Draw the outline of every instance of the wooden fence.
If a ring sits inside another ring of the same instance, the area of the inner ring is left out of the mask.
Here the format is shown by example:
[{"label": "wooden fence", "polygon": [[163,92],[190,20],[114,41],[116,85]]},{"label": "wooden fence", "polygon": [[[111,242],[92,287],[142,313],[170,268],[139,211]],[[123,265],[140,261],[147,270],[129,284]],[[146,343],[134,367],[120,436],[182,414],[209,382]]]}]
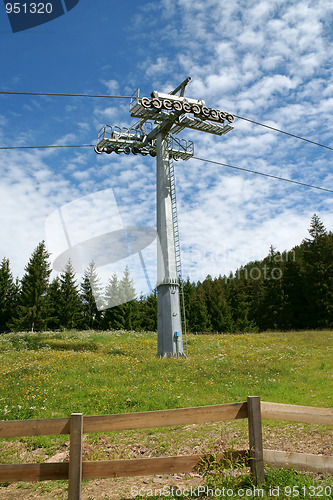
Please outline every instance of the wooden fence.
[{"label": "wooden fence", "polygon": [[[233,451],[231,457],[235,460],[240,457],[245,458],[256,483],[264,479],[264,463],[277,466],[286,466],[309,470],[333,473],[333,456],[314,455],[268,450],[263,450],[261,418],[284,420],[333,425],[333,410],[329,409],[261,402],[259,397],[247,397],[246,402],[190,408],[133,413],[96,416],[84,416],[78,412],[67,418],[15,421],[0,421],[0,438],[49,435],[70,434],[70,459],[68,463],[49,463],[6,465],[0,465],[0,481],[22,481],[69,480],[68,500],[80,500],[82,479],[91,479],[115,477],[122,477],[191,472],[198,466],[202,456],[196,455],[87,462],[82,462],[82,442],[84,433],[105,432],[195,424],[244,418],[248,418],[249,440],[249,450]],[[222,452],[218,457],[222,461],[226,458]]]}]

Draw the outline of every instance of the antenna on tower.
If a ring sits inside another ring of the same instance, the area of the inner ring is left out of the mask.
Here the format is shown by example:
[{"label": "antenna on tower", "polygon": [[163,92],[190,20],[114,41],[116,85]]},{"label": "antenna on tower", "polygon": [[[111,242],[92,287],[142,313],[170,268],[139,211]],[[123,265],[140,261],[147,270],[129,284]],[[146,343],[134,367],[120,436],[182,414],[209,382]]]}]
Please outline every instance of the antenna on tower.
[{"label": "antenna on tower", "polygon": [[166,94],[154,90],[150,97],[141,97],[138,88],[132,96],[130,103],[130,115],[141,119],[129,129],[106,125],[99,131],[96,153],[117,153],[149,155],[156,157],[157,242],[157,294],[158,356],[162,358],[167,357],[186,357],[183,348],[180,296],[181,275],[179,237],[175,193],[175,181],[172,160],[188,160],[194,155],[193,142],[173,137],[186,128],[188,128],[221,136],[233,129],[234,116],[230,113],[207,107],[205,101],[185,97],[185,88],[192,78],[188,77],[170,93]]}]

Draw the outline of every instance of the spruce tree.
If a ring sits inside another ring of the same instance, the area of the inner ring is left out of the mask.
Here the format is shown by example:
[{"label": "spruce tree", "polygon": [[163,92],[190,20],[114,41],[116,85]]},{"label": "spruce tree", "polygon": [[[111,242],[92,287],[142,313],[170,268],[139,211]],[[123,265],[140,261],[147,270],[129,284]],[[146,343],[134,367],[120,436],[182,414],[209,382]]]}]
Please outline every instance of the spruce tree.
[{"label": "spruce tree", "polygon": [[96,270],[95,264],[92,260],[84,273],[84,276],[81,285],[80,301],[81,305],[81,327],[85,329],[99,329],[101,318],[101,312],[98,307],[102,307],[101,285]]},{"label": "spruce tree", "polygon": [[326,327],[332,327],[333,323],[333,234],[327,232],[319,217],[315,214],[312,218],[309,233],[312,238],[303,241],[302,246],[302,273],[304,293],[307,303],[307,307],[304,313],[307,327],[311,328]]},{"label": "spruce tree", "polygon": [[123,329],[130,330],[136,328],[137,316],[137,304],[135,301],[136,294],[132,279],[129,277],[131,276],[127,265],[122,278],[119,282],[117,275],[114,273],[110,279],[106,288],[105,298],[105,302],[108,308],[105,312],[103,322],[104,328],[118,330]]},{"label": "spruce tree", "polygon": [[206,297],[205,292],[203,287],[200,282],[198,287],[194,288],[193,292],[187,305],[185,305],[189,317],[188,328],[191,331],[196,333],[199,332],[207,332],[211,331],[212,327],[206,303]]},{"label": "spruce tree", "polygon": [[268,258],[264,259],[263,278],[263,287],[264,293],[262,317],[261,329],[266,329],[271,328],[276,329],[280,329],[284,327],[284,310],[286,306],[286,302],[287,298],[282,287],[283,283],[282,279],[284,270],[284,264],[281,260],[281,254],[274,251],[273,256],[271,253]]},{"label": "spruce tree", "polygon": [[191,306],[193,302],[193,298],[195,290],[195,283],[191,283],[189,278],[188,276],[185,282],[184,280],[182,284],[183,290],[184,304],[185,308],[186,322],[187,331],[192,332],[197,330],[192,328],[192,321]]},{"label": "spruce tree", "polygon": [[16,310],[18,303],[18,296],[19,288],[18,284],[15,284],[13,278],[10,268],[10,264],[9,259],[4,258],[1,263],[0,268],[0,332],[4,332],[9,330],[9,325],[12,321],[13,317],[15,317]]},{"label": "spruce tree", "polygon": [[16,330],[24,330],[37,331],[45,328],[47,321],[47,299],[46,295],[48,290],[49,277],[51,272],[49,260],[49,254],[46,249],[44,240],[35,249],[25,269],[25,273],[21,281],[21,287],[17,317],[13,319],[12,327]]},{"label": "spruce tree", "polygon": [[327,234],[327,232],[324,225],[320,219],[317,215],[318,214],[314,214],[311,219],[310,227],[308,231],[314,242],[316,242],[323,236]]},{"label": "spruce tree", "polygon": [[282,309],[282,320],[279,327],[285,330],[306,328],[306,324],[304,316],[305,311],[308,309],[308,303],[304,294],[303,280],[301,264],[300,258],[293,252],[286,252],[283,267],[282,288],[285,300]]},{"label": "spruce tree", "polygon": [[236,270],[234,274],[231,273],[228,279],[226,279],[226,296],[230,308],[233,324],[233,331],[241,332],[248,331],[253,331],[257,329],[257,322],[260,317],[259,312],[263,296],[263,292],[262,279],[252,279],[258,277],[258,262],[250,262],[249,264]]},{"label": "spruce tree", "polygon": [[70,259],[60,277],[60,304],[59,302],[60,310],[59,312],[60,316],[60,324],[62,328],[71,329],[78,328],[80,321],[80,303],[79,299],[78,286],[76,282],[75,272]]},{"label": "spruce tree", "polygon": [[53,279],[48,288],[47,297],[48,318],[47,327],[51,330],[56,330],[60,328],[61,295],[61,287],[59,275]]},{"label": "spruce tree", "polygon": [[[206,305],[208,319],[207,320],[211,330],[220,333],[230,331],[232,328],[232,317],[231,312],[226,300],[224,287],[222,278],[217,278],[213,280],[209,274],[201,285],[204,296],[204,301]],[[206,312],[202,309],[202,314],[205,319],[206,316]],[[198,307],[201,302],[199,297]]]},{"label": "spruce tree", "polygon": [[120,304],[119,285],[118,278],[116,273],[114,273],[107,283],[105,294],[105,303],[107,308],[111,308],[116,306]]},{"label": "spruce tree", "polygon": [[152,293],[145,297],[141,296],[137,304],[137,320],[135,324],[135,329],[143,331],[157,331],[157,293],[155,288]]},{"label": "spruce tree", "polygon": [[126,330],[130,330],[135,329],[136,325],[137,317],[137,309],[136,294],[133,281],[130,277],[130,273],[127,265],[124,271],[123,276],[119,284],[119,292],[122,303],[119,307],[120,313],[123,319],[123,328]]},{"label": "spruce tree", "polygon": [[104,300],[106,309],[104,313],[102,322],[103,326],[103,329],[120,329],[124,327],[121,315],[119,315],[118,305],[119,305],[121,301],[119,291],[119,285],[118,278],[116,273],[114,273],[108,282],[105,291],[105,295]]}]

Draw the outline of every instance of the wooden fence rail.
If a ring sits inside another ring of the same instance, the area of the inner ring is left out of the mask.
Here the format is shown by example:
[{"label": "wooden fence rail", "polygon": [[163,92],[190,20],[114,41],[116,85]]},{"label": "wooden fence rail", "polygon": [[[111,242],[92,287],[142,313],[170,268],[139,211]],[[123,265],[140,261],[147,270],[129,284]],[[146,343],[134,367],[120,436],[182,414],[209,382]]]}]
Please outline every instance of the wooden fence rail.
[{"label": "wooden fence rail", "polygon": [[333,408],[325,409],[327,408],[321,408],[275,403],[265,402],[261,402],[261,412],[262,418],[266,418],[280,420],[284,420],[318,424],[329,425],[333,425]]},{"label": "wooden fence rail", "polygon": [[[97,416],[85,416],[77,413],[68,418],[15,421],[0,421],[0,438],[49,435],[70,434],[70,463],[50,463],[7,465],[0,465],[0,481],[20,481],[69,480],[68,500],[80,500],[82,479],[92,479],[112,477],[123,477],[188,472],[194,471],[202,458],[198,455],[89,462],[82,462],[82,442],[84,433],[104,432],[196,424],[247,418],[249,431],[249,450],[232,451],[232,459],[236,460],[241,457],[245,460],[256,483],[264,479],[264,463],[280,466],[288,464],[302,469],[333,473],[333,457],[290,453],[271,450],[263,450],[261,418],[306,422],[329,425],[333,425],[333,409],[329,409],[261,402],[259,397],[252,396],[245,402],[189,408]],[[221,453],[218,457],[222,464],[224,458],[230,458]]]}]

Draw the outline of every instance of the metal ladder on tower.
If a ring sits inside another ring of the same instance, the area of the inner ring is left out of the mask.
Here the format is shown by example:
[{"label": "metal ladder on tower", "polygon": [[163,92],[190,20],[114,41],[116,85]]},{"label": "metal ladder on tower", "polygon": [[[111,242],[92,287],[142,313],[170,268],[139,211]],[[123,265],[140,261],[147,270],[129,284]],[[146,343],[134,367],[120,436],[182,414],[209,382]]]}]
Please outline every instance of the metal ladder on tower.
[{"label": "metal ladder on tower", "polygon": [[187,342],[187,330],[186,319],[185,304],[183,283],[182,274],[181,256],[180,249],[180,239],[178,221],[177,203],[176,192],[176,187],[174,167],[174,161],[171,155],[169,159],[170,171],[170,189],[172,208],[172,213],[175,245],[176,267],[179,284],[180,296],[180,300],[182,315],[182,330],[184,334],[185,340],[186,351],[186,355],[188,355]]}]

